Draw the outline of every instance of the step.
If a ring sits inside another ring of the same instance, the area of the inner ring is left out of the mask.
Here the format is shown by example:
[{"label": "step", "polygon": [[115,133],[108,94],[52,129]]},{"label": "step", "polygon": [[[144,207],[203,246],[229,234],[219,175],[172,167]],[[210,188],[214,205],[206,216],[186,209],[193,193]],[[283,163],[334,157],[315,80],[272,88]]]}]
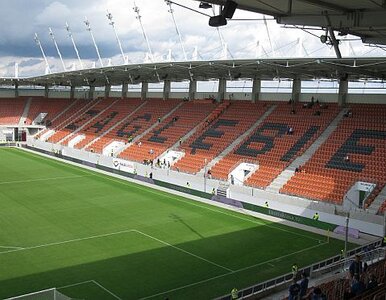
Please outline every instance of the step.
[{"label": "step", "polygon": [[320,147],[330,136],[336,129],[339,123],[343,118],[347,110],[343,108],[339,113],[334,119],[314,142],[302,155],[297,157],[291,164],[276,177],[266,189],[266,190],[271,192],[278,193],[283,186],[291,179],[295,172],[296,167],[303,165],[311,158]]},{"label": "step", "polygon": [[19,121],[19,126],[20,126],[24,125],[29,112],[32,100],[31,96],[30,98],[28,98],[24,108],[23,113]]}]

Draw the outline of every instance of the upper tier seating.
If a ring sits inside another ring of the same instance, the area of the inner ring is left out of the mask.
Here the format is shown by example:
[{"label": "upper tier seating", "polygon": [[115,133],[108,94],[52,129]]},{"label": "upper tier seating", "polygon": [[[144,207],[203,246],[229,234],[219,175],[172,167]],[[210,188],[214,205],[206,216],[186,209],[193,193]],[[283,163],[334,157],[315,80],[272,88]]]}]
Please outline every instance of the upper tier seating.
[{"label": "upper tier seating", "polygon": [[[94,122],[94,120],[104,113],[104,111],[109,109],[110,106],[114,104],[117,100],[118,99],[106,98],[104,99],[103,99],[90,109],[86,111],[83,115],[78,118],[73,122],[65,127],[66,131],[71,133],[76,131],[80,129],[84,126],[88,125],[90,121]],[[68,143],[71,139],[75,137],[77,135],[73,135],[69,134],[61,143],[61,144],[66,145],[68,145]]]},{"label": "upper tier seating", "polygon": [[[95,117],[114,100],[108,99],[103,100],[81,101],[80,100],[67,111],[65,115],[68,115],[68,118],[57,127],[55,129],[55,134],[51,136],[48,140],[50,142],[57,143],[70,134]],[[56,125],[60,120],[55,120]],[[73,111],[77,106],[78,110]],[[65,116],[62,116],[58,119],[61,119]],[[63,144],[67,146],[67,143]]]},{"label": "upper tier seating", "polygon": [[[211,170],[212,177],[227,180],[230,173],[240,162],[249,162],[258,164],[258,169],[244,182],[248,185],[264,188],[268,186],[295,158],[303,153],[315,140],[319,136],[338,113],[340,108],[335,104],[330,104],[327,109],[321,109],[317,103],[310,108],[303,108],[303,104],[299,103],[295,105],[295,114],[290,113],[292,109],[291,105],[284,103],[278,103],[274,110],[259,126],[254,132],[240,143],[233,151],[218,162]],[[288,135],[288,128],[293,127],[293,133]],[[316,114],[320,111],[320,115]]]},{"label": "upper tier seating", "polygon": [[[105,134],[105,133],[119,122],[125,118],[137,108],[142,102],[140,99],[120,99],[113,104],[110,108],[100,115],[83,129],[78,134],[84,134],[85,138],[75,145],[75,148],[80,149],[84,147],[95,139]],[[89,146],[93,149],[98,146],[99,139],[93,143]]]},{"label": "upper tier seating", "polygon": [[186,141],[182,145],[181,149],[185,152],[185,156],[174,164],[172,167],[190,173],[195,173],[204,167],[205,163],[209,162],[213,159],[253,125],[261,116],[269,106],[260,102],[258,104],[254,104],[249,101],[235,101],[234,103],[230,102],[224,102],[225,106],[225,111],[221,114],[220,112],[216,115],[214,120],[206,122],[206,126],[199,131]]},{"label": "upper tier seating", "polygon": [[282,189],[281,192],[294,195],[341,204],[346,193],[356,181],[361,181],[378,184],[376,190],[373,194],[372,200],[384,186],[386,182],[386,174],[385,170],[386,160],[386,105],[369,105],[359,104],[350,106],[352,114],[342,120],[338,127],[329,138],[303,167],[304,172],[296,173],[287,183]]},{"label": "upper tier seating", "polygon": [[18,124],[23,113],[26,102],[26,98],[18,98],[6,99],[0,98],[0,124],[3,125],[16,125]]},{"label": "upper tier seating", "polygon": [[142,161],[146,159],[154,159],[176,143],[185,135],[204,120],[216,107],[218,105],[208,101],[196,101],[198,100],[184,103],[166,119],[164,120],[153,130],[140,139],[140,145],[132,145],[123,151],[120,155],[121,158],[137,161]]},{"label": "upper tier seating", "polygon": [[97,153],[102,153],[102,149],[114,141],[119,141],[127,143],[129,139],[131,140],[140,135],[150,127],[157,122],[158,118],[163,118],[167,114],[181,102],[181,100],[171,100],[149,99],[140,109],[121,124],[109,132],[95,143],[88,147],[87,150],[96,152]]},{"label": "upper tier seating", "polygon": [[31,103],[28,114],[26,120],[26,124],[30,125],[36,118],[40,113],[48,113],[44,120],[44,122],[50,121],[67,107],[70,105],[73,100],[67,99],[50,99],[44,98],[36,97],[31,99]]}]

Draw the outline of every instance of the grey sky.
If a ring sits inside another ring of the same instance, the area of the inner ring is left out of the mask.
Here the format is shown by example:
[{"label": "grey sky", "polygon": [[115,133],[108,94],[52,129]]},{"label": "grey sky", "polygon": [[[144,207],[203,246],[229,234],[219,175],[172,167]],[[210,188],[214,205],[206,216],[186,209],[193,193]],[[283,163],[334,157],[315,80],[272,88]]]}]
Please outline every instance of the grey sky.
[{"label": "grey sky", "polygon": [[[57,72],[62,71],[60,62],[52,41],[48,33],[48,27],[52,28],[66,64],[67,68],[78,67],[75,53],[64,26],[67,20],[70,26],[81,56],[86,66],[91,67],[95,61],[98,66],[96,53],[89,32],[85,31],[84,19],[86,15],[89,19],[105,65],[110,58],[113,64],[121,64],[122,61],[113,31],[106,18],[107,9],[113,14],[115,23],[124,51],[132,62],[143,62],[147,48],[134,12],[133,0],[2,0],[0,14],[0,76],[13,76],[15,62],[19,63],[21,77],[44,73],[44,65],[41,54],[33,39],[34,33],[38,34],[53,70]],[[268,21],[271,42],[269,39],[263,21],[243,22],[230,21],[227,26],[220,29],[229,50],[228,57],[243,58],[274,56],[286,57],[301,56],[329,56],[334,54],[329,47],[322,44],[317,38],[298,30],[282,28],[273,21]],[[140,9],[144,26],[157,61],[162,60],[171,48],[174,60],[182,60],[183,56],[168,7],[163,0],[137,0],[136,4]],[[198,47],[200,59],[218,59],[221,55],[221,44],[217,30],[208,26],[208,18],[174,5],[173,6],[176,20],[181,32],[186,51],[190,59],[194,48]],[[343,53],[361,55],[368,53],[378,55],[384,53],[364,46],[359,42],[353,42],[350,47],[343,45]],[[258,18],[262,16],[237,10],[235,17]],[[198,2],[190,0],[176,0],[176,2],[198,9]],[[212,13],[210,9],[205,13]]]}]

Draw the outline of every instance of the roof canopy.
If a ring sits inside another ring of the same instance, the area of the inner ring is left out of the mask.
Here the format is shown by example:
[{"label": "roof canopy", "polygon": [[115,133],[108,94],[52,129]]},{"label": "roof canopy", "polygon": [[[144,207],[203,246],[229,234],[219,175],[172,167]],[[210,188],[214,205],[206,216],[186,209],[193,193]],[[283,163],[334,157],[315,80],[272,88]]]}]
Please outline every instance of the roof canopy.
[{"label": "roof canopy", "polygon": [[383,80],[386,76],[386,58],[345,58],[341,59],[331,58],[301,58],[297,59],[266,59],[244,60],[209,61],[154,63],[126,65],[66,72],[28,78],[15,79],[3,78],[0,82],[3,86],[17,83],[21,85],[55,86],[90,86],[120,85],[124,82],[135,84],[145,81],[151,83],[161,82],[167,80],[176,82],[190,80],[204,81],[222,78],[229,80],[259,78],[263,80],[299,78],[303,80],[326,79],[339,79],[343,77],[355,81],[363,79],[372,80]]},{"label": "roof canopy", "polygon": [[[340,32],[341,35],[350,34],[360,37],[364,43],[377,44],[386,44],[386,0],[285,0],[271,0],[267,1],[253,0],[232,0],[238,4],[237,8],[273,16],[279,24],[283,24],[305,26],[315,26],[325,28],[329,26],[334,30]],[[226,0],[205,0],[204,2],[223,5],[228,1]]]}]

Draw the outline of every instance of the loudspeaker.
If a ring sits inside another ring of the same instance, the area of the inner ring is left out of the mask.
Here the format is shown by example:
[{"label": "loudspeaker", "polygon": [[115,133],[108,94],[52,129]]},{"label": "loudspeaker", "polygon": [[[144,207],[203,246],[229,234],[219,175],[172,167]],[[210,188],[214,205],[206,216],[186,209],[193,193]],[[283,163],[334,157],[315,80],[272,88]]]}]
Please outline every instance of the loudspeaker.
[{"label": "loudspeaker", "polygon": [[225,4],[221,14],[222,15],[226,18],[231,19],[233,16],[236,9],[238,5],[236,2],[229,0],[225,2]]},{"label": "loudspeaker", "polygon": [[222,15],[217,15],[219,16],[214,16],[209,18],[209,26],[213,27],[217,27],[227,25],[227,21],[225,17]]}]

